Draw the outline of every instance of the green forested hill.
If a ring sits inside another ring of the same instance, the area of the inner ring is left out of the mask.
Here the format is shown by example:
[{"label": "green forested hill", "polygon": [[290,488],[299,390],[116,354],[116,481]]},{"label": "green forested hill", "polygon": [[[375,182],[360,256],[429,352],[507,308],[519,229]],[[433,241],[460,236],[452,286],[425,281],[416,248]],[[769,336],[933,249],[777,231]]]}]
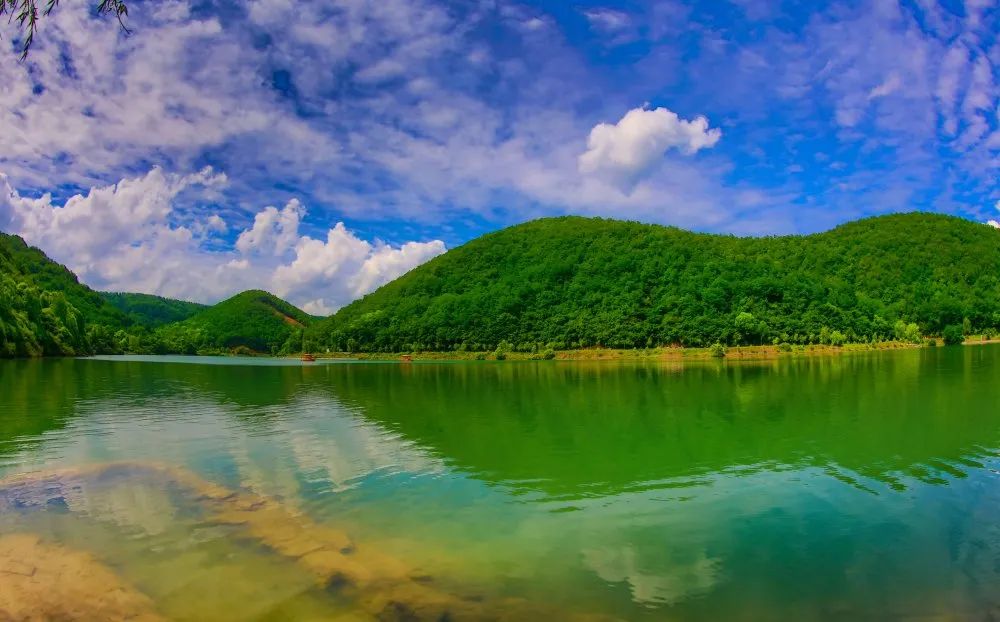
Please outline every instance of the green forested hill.
[{"label": "green forested hill", "polygon": [[911,213],[864,219],[815,235],[749,238],[692,233],[675,228],[611,220],[570,217],[538,220],[482,236],[419,267],[313,326],[309,335],[316,343],[340,350],[489,349],[506,340],[521,348],[544,343],[558,347],[638,347],[676,343],[695,346],[721,343],[819,342],[832,338],[859,340],[891,338],[912,322],[925,334],[939,335],[948,326],[965,326],[966,331],[1000,328],[1000,230],[962,219],[932,214]]},{"label": "green forested hill", "polygon": [[156,333],[167,352],[192,352],[209,349],[230,349],[243,348],[262,353],[297,352],[301,350],[303,328],[311,322],[311,317],[287,302],[262,290],[248,290],[203,310],[184,321],[162,327]]},{"label": "green forested hill", "polygon": [[79,283],[75,275],[63,266],[53,261],[38,249],[29,246],[19,237],[0,233],[0,357],[81,354],[108,347],[110,330],[125,326],[129,321],[121,312],[107,304],[96,292]]},{"label": "green forested hill", "polygon": [[0,233],[0,357],[75,355],[99,353],[178,353],[213,352],[247,349],[259,352],[300,351],[302,344],[302,329],[312,318],[285,301],[259,290],[245,292],[211,307],[141,294],[99,293],[80,283],[73,273],[18,237]]},{"label": "green forested hill", "polygon": [[182,321],[207,308],[206,305],[147,294],[116,292],[100,292],[99,295],[107,302],[127,315],[131,323],[153,328],[174,322]]}]

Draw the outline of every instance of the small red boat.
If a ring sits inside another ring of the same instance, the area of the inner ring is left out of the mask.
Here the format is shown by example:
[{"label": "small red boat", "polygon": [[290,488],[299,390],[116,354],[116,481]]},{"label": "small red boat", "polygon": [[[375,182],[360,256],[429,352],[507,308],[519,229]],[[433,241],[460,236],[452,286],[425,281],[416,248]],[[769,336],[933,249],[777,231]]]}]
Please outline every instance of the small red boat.
[{"label": "small red boat", "polygon": [[312,354],[306,353],[302,355],[300,360],[304,362],[315,362],[316,360],[315,356],[312,355]]}]

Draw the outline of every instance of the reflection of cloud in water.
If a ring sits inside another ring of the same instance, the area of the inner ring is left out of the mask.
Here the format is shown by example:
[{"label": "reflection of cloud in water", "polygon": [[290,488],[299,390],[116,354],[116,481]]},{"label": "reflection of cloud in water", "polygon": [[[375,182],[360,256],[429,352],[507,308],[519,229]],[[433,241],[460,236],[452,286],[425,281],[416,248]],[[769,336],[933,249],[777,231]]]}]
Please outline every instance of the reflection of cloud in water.
[{"label": "reflection of cloud in water", "polygon": [[291,449],[303,472],[322,472],[334,490],[344,490],[351,487],[351,482],[379,470],[386,469],[416,473],[440,471],[439,465],[396,437],[382,432],[370,425],[361,425],[338,418],[322,433],[304,433],[300,430],[289,432]]},{"label": "reflection of cloud in water", "polygon": [[[295,412],[295,417],[278,419],[267,437],[245,436],[232,446],[234,457],[239,467],[242,484],[257,491],[291,500],[298,495],[299,481],[296,474],[313,481],[322,481],[325,488],[333,492],[341,492],[351,489],[356,481],[378,471],[421,473],[441,472],[443,468],[439,461],[428,457],[412,445],[353,415],[336,400],[324,395],[320,401],[305,394],[287,405],[288,412]],[[267,443],[267,451],[251,451],[250,446],[259,442]],[[279,446],[287,451],[280,453]]]},{"label": "reflection of cloud in water", "polygon": [[63,498],[70,511],[87,515],[96,520],[111,522],[123,528],[129,528],[145,535],[158,535],[167,531],[174,522],[175,507],[165,490],[152,487],[143,483],[122,483],[108,487],[90,485],[83,481],[80,486],[65,494]]},{"label": "reflection of cloud in water", "polygon": [[582,552],[585,564],[603,580],[612,583],[628,583],[633,601],[643,604],[673,604],[693,596],[707,592],[718,581],[719,560],[707,556],[703,550],[696,553],[693,559],[679,561],[671,560],[669,567],[658,569],[655,573],[642,568],[635,549],[627,545],[620,548],[587,549]]},{"label": "reflection of cloud in water", "polygon": [[[265,418],[245,409],[238,412],[226,404],[206,400],[196,394],[173,402],[168,409],[159,404],[145,407],[97,400],[79,406],[78,416],[64,428],[44,434],[48,443],[19,452],[11,458],[21,472],[112,460],[158,460],[195,467],[206,458],[217,464],[226,454],[237,468],[239,484],[262,494],[277,496],[295,506],[303,479],[322,483],[324,488],[337,493],[351,488],[355,482],[376,472],[438,473],[445,469],[440,461],[425,454],[418,447],[364,420],[331,396],[305,392],[278,407],[269,404]],[[133,503],[138,507],[150,500],[137,498],[133,501],[122,499],[114,508],[107,502],[102,510],[123,512]]]}]

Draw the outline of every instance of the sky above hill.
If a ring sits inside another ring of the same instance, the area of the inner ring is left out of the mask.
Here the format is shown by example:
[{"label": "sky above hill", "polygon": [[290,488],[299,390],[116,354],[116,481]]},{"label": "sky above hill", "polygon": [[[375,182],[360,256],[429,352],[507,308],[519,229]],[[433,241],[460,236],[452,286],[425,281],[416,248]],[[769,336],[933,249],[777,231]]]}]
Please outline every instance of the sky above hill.
[{"label": "sky above hill", "polygon": [[494,2],[259,0],[132,0],[127,35],[110,19],[95,19],[91,0],[64,0],[42,26],[27,61],[17,62],[17,27],[0,26],[0,230],[20,234],[100,289],[142,291],[210,303],[251,286],[267,289],[314,313],[327,313],[430,258],[485,232],[537,217],[576,214],[633,219],[705,231],[760,235],[819,231],[862,216],[919,209],[957,215],[987,223],[1000,220],[999,7],[989,0],[832,2],[749,0],[706,2]]}]

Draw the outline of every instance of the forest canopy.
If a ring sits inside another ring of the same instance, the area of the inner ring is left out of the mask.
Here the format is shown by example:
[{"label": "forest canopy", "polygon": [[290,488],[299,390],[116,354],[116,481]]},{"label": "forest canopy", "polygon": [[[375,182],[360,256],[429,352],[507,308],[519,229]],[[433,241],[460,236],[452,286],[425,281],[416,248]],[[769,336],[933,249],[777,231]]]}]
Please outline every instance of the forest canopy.
[{"label": "forest canopy", "polygon": [[919,340],[921,335],[941,335],[948,326],[960,326],[967,332],[1000,329],[1000,232],[987,226],[951,216],[912,213],[862,219],[820,234],[756,238],[694,233],[676,228],[594,218],[568,217],[537,220],[485,235],[432,260],[313,326],[311,340],[339,351],[492,350],[506,340],[517,349],[606,347],[627,348],[669,345],[706,346],[712,344],[837,343],[879,340]]}]

